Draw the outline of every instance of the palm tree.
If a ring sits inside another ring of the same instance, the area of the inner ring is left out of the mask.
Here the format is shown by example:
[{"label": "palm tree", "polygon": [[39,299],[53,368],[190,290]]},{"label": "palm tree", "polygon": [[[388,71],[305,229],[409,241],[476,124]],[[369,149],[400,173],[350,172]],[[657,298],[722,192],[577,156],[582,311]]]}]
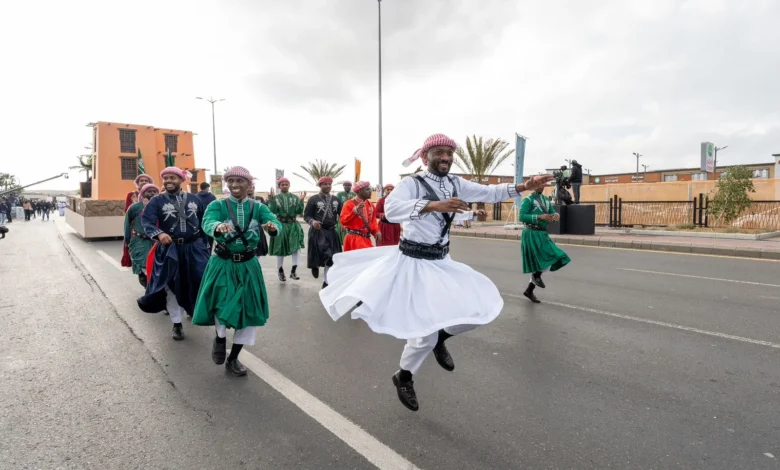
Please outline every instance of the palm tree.
[{"label": "palm tree", "polygon": [[[507,150],[509,143],[501,139],[488,139],[484,142],[482,137],[471,136],[473,137],[467,137],[465,150],[460,146],[456,151],[457,158],[454,163],[461,171],[472,176],[472,181],[477,182],[482,182],[485,177],[491,174],[500,165],[516,151],[513,149]],[[484,211],[485,203],[477,203],[477,208]],[[481,215],[478,220],[484,222],[487,217]]]},{"label": "palm tree", "polygon": [[17,187],[15,174],[13,175],[6,173],[0,173],[0,188],[4,191]]},{"label": "palm tree", "polygon": [[346,165],[331,164],[326,162],[327,161],[317,159],[313,162],[311,162],[306,166],[301,165],[301,168],[309,177],[303,176],[297,173],[293,172],[294,175],[314,185],[322,177],[326,176],[334,179],[343,173]]},{"label": "palm tree", "polygon": [[79,161],[79,165],[69,167],[69,169],[74,170],[78,170],[86,173],[86,177],[88,182],[90,179],[90,173],[93,168],[93,154],[78,155],[77,158]]}]

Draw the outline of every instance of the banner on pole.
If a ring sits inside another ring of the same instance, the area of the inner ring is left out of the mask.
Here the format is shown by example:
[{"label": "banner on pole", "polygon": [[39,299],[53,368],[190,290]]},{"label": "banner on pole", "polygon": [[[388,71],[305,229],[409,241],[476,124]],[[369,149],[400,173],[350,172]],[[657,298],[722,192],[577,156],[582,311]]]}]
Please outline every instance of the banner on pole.
[{"label": "banner on pole", "polygon": [[702,142],[701,145],[701,166],[700,171],[709,173],[714,171],[714,144],[710,142]]},{"label": "banner on pole", "polygon": [[355,176],[354,183],[360,181],[361,165],[361,161],[357,159],[355,159]]},{"label": "banner on pole", "polygon": [[[526,142],[527,138],[516,133],[515,167],[515,184],[521,184],[523,181],[523,176],[524,158]],[[515,205],[519,210],[522,198],[518,196],[515,200]]]}]

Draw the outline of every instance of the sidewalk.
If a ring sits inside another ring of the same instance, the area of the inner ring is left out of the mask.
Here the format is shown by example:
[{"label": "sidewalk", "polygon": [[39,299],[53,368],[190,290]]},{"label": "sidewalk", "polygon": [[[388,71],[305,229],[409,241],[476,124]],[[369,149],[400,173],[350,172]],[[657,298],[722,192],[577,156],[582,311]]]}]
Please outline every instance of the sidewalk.
[{"label": "sidewalk", "polygon": [[[780,239],[760,240],[716,239],[694,239],[690,237],[646,235],[634,235],[619,231],[606,231],[598,230],[595,235],[550,235],[556,243],[564,244],[608,247],[686,253],[708,254],[726,256],[780,260]],[[476,226],[470,229],[452,228],[452,235],[468,237],[519,240],[523,230],[505,229],[501,226]]]}]

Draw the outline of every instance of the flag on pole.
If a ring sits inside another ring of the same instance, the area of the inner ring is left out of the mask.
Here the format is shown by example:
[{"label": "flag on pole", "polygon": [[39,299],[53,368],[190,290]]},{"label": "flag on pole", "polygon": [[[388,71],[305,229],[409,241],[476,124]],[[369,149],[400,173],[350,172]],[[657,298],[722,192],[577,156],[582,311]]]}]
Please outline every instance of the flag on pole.
[{"label": "flag on pole", "polygon": [[280,178],[284,177],[284,170],[276,169],[275,170],[275,186]]},{"label": "flag on pole", "polygon": [[360,181],[361,165],[361,161],[357,159],[355,159],[355,177],[354,182]]},{"label": "flag on pole", "polygon": [[[521,184],[523,181],[523,172],[525,148],[527,138],[516,133],[515,167],[515,184]],[[522,197],[517,197],[515,200],[515,206],[519,209],[521,203]]]},{"label": "flag on pole", "polygon": [[145,168],[143,162],[142,154],[140,148],[138,148],[137,155],[137,161],[138,159],[137,166],[138,174],[145,174]]},{"label": "flag on pole", "polygon": [[171,153],[170,149],[167,149],[167,154],[165,158],[166,166],[167,167],[174,167],[175,165],[175,158]]}]

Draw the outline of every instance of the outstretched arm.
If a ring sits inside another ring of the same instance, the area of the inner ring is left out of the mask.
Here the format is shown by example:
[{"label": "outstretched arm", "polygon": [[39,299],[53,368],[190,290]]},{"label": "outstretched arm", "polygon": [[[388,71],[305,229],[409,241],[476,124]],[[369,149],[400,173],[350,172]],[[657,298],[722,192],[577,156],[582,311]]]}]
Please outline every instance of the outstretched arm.
[{"label": "outstretched arm", "polygon": [[391,194],[385,199],[384,206],[384,211],[385,217],[392,223],[398,223],[421,219],[430,210],[425,210],[431,201],[427,199],[419,198],[417,194],[416,183],[412,177],[407,177],[402,180]]}]

